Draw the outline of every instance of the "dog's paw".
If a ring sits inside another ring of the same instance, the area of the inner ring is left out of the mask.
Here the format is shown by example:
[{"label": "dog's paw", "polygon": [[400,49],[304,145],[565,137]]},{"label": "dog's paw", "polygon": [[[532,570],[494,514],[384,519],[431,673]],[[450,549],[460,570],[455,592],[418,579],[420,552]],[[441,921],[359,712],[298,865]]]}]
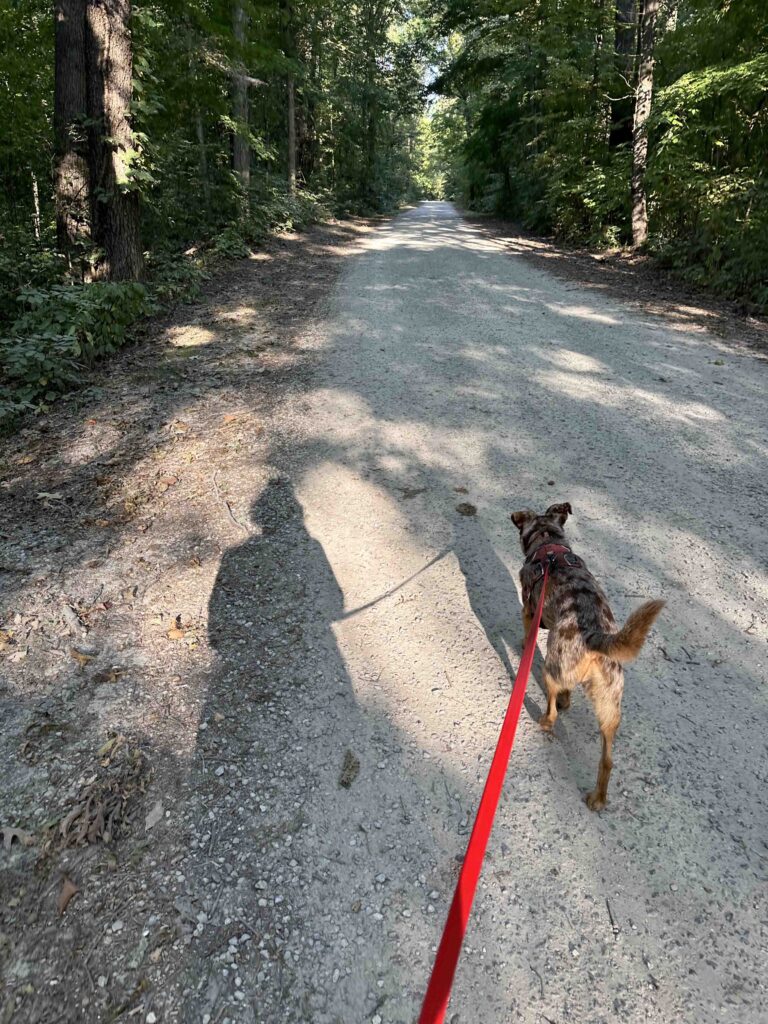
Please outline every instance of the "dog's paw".
[{"label": "dog's paw", "polygon": [[587,794],[585,798],[585,803],[591,811],[599,811],[604,809],[606,805],[606,798],[601,798],[597,792],[594,791]]},{"label": "dog's paw", "polygon": [[547,733],[551,733],[553,729],[554,725],[554,719],[550,718],[546,715],[543,715],[540,719],[538,724],[541,730]]}]

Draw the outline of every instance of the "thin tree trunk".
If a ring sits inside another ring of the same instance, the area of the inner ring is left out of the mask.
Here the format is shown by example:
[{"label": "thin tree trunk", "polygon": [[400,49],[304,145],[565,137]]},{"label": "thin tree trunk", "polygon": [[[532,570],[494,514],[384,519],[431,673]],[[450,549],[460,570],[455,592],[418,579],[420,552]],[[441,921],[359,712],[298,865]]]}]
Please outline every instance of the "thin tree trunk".
[{"label": "thin tree trunk", "polygon": [[632,234],[634,247],[640,246],[646,242],[648,235],[647,201],[645,183],[648,149],[648,121],[652,103],[655,31],[659,5],[659,0],[644,0],[641,24],[641,44],[633,130],[632,207]]},{"label": "thin tree trunk", "polygon": [[67,257],[71,270],[73,252],[89,239],[89,212],[90,198],[87,133],[84,125],[87,109],[85,35],[86,27],[86,0],[57,0],[54,11],[55,25],[55,69],[54,124],[55,159],[54,180],[57,244],[59,251]]},{"label": "thin tree trunk", "polygon": [[102,251],[95,275],[115,281],[136,280],[142,275],[143,263],[140,240],[139,197],[130,180],[130,161],[135,155],[135,145],[130,120],[130,105],[132,94],[132,50],[130,30],[131,0],[87,0],[86,21],[87,96],[88,100],[90,151],[91,218],[93,240]]},{"label": "thin tree trunk", "polygon": [[618,76],[617,86],[618,94],[611,102],[611,124],[609,142],[611,148],[630,144],[632,140],[633,101],[638,43],[638,0],[616,0],[615,11],[615,65]]},{"label": "thin tree trunk", "polygon": [[288,189],[290,194],[295,193],[296,183],[296,123],[295,100],[295,80],[293,74],[289,74],[287,80],[287,139],[288,161]]},{"label": "thin tree trunk", "polygon": [[[250,147],[246,135],[249,119],[248,94],[248,84],[244,75],[235,73],[232,83],[233,95],[233,116],[237,126],[233,140],[233,169],[239,180],[243,190],[246,211],[249,204],[250,169],[251,154]],[[241,51],[245,43],[247,19],[245,10],[241,2],[236,0],[234,7],[233,20],[235,39]]]},{"label": "thin tree trunk", "polygon": [[39,242],[41,235],[41,221],[39,195],[38,181],[33,169],[31,171],[32,192],[33,200],[33,227],[36,240]]},{"label": "thin tree trunk", "polygon": [[199,171],[202,189],[204,208],[207,215],[210,207],[210,189],[208,177],[208,166],[204,124],[202,113],[199,107],[195,110],[195,128],[198,145],[199,163]]}]

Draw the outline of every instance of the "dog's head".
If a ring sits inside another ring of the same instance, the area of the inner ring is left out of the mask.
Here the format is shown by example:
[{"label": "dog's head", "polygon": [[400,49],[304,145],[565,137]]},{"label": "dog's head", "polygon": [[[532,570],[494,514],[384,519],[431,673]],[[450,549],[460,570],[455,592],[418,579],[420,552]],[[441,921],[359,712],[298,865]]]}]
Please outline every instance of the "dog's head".
[{"label": "dog's head", "polygon": [[521,546],[525,554],[549,540],[558,541],[564,538],[564,525],[572,510],[570,503],[566,502],[552,505],[543,513],[539,514],[529,509],[519,511],[511,513],[511,520],[517,527],[520,533]]}]

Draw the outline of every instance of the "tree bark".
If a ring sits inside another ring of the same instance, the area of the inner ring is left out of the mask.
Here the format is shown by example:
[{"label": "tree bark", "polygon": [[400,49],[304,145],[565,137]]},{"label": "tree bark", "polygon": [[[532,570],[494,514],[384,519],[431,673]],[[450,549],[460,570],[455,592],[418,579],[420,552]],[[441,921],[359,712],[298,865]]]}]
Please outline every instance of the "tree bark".
[{"label": "tree bark", "polygon": [[90,237],[89,222],[90,188],[88,162],[88,139],[84,124],[87,110],[85,36],[86,38],[86,0],[56,0],[54,9],[55,29],[54,141],[55,147],[54,181],[57,243],[59,251],[67,257],[71,268],[73,253]]},{"label": "tree bark", "polygon": [[632,203],[632,228],[633,246],[638,247],[645,243],[648,236],[647,200],[645,187],[648,147],[648,123],[652,102],[655,33],[659,4],[659,0],[643,0],[641,27],[640,58],[635,104],[633,132]]},{"label": "tree bark", "polygon": [[139,197],[130,180],[130,161],[136,153],[130,119],[130,105],[132,93],[132,51],[130,30],[131,0],[86,0],[86,79],[88,99],[92,238],[103,252],[95,271],[96,276],[116,281],[138,280],[143,268],[139,219]]},{"label": "tree bark", "polygon": [[619,77],[618,88],[622,93],[611,100],[611,123],[609,139],[609,147],[614,148],[620,145],[629,145],[632,141],[633,100],[638,43],[638,0],[616,0],[615,13],[615,67]]},{"label": "tree bark", "polygon": [[295,192],[296,184],[296,122],[295,99],[295,80],[292,72],[287,79],[287,132],[288,178],[288,190],[291,195]]},{"label": "tree bark", "polygon": [[41,234],[41,217],[39,197],[39,190],[37,177],[33,169],[30,170],[32,186],[33,206],[33,228],[36,241],[40,242]]},{"label": "tree bark", "polygon": [[[233,139],[233,169],[239,180],[244,193],[244,202],[247,210],[249,203],[250,169],[251,154],[248,140],[244,133],[247,131],[249,119],[248,94],[248,83],[244,75],[235,73],[232,80],[233,98],[233,118],[237,126]],[[241,51],[245,43],[247,19],[245,10],[241,2],[236,0],[233,13],[233,23],[235,39]],[[242,54],[238,54],[239,60]]]}]

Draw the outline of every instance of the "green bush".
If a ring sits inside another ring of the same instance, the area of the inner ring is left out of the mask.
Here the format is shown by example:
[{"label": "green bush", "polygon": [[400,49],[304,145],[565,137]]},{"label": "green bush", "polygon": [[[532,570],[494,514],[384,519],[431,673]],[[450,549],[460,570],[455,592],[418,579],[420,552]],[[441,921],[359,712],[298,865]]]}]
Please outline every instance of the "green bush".
[{"label": "green bush", "polygon": [[22,411],[45,409],[51,401],[77,383],[83,370],[104,356],[115,351],[125,343],[130,325],[154,308],[148,289],[139,283],[95,283],[87,285],[54,285],[46,289],[24,289],[19,298],[23,310],[6,336],[0,338],[0,426],[5,427]]}]

